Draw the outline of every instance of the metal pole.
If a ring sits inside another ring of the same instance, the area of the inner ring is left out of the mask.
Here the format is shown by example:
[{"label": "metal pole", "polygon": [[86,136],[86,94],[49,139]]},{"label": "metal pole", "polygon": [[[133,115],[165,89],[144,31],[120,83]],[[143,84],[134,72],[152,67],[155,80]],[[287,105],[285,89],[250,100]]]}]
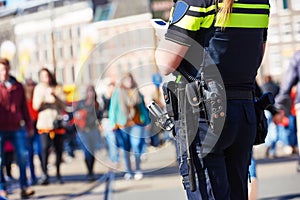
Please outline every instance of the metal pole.
[{"label": "metal pole", "polygon": [[50,17],[51,21],[51,39],[52,55],[53,71],[54,76],[56,79],[56,63],[57,65],[56,57],[55,44],[54,27],[54,14],[53,12],[55,8],[54,1],[50,0],[49,2],[51,15]]},{"label": "metal pole", "polygon": [[52,27],[51,34],[52,49],[52,56],[53,68],[53,72],[55,79],[56,77],[56,62],[55,47],[55,41],[53,28]]}]

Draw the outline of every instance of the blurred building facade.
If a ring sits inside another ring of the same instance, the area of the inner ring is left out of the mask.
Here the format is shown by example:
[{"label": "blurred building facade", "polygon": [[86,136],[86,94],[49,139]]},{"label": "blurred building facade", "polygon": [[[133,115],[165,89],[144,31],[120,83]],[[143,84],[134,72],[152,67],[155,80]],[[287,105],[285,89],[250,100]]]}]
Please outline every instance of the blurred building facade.
[{"label": "blurred building facade", "polygon": [[[8,1],[2,0],[0,3],[0,37],[1,51],[7,51],[2,45],[4,42],[11,41],[15,46],[16,51],[9,54],[13,54],[13,67],[12,71],[21,79],[27,77],[31,77],[36,80],[38,71],[43,65],[55,71],[58,81],[68,84],[76,82],[76,75],[80,69],[79,64],[83,64],[83,60],[87,58],[87,51],[91,51],[99,42],[103,42],[107,36],[113,37],[116,33],[120,33],[124,30],[132,30],[140,26],[149,27],[148,18],[162,18],[167,20],[169,16],[169,10],[173,4],[171,0],[84,0],[36,0]],[[259,75],[269,74],[275,77],[275,80],[280,81],[289,64],[289,60],[295,50],[299,49],[300,45],[300,0],[270,0],[271,7],[270,26],[268,32],[268,41],[264,60]],[[96,80],[95,76],[106,67],[107,62],[102,60],[112,60],[109,57],[100,55],[101,47],[95,53],[94,60],[90,62],[88,69],[85,75],[81,77],[81,81],[87,81]],[[122,61],[118,65],[127,68],[133,67],[138,63],[142,64],[149,63],[153,55],[147,56],[132,56],[134,61],[130,58],[127,62]],[[138,35],[133,38],[140,38],[144,37],[149,40],[142,42],[147,46],[156,42],[150,36]],[[141,39],[132,41],[140,44]],[[152,16],[144,15],[151,12]],[[148,57],[148,61],[145,63],[146,57]],[[126,41],[126,38],[121,41]]]},{"label": "blurred building facade", "polygon": [[104,79],[108,77],[113,80],[117,80],[120,74],[125,71],[131,70],[137,78],[139,83],[143,83],[151,85],[151,76],[156,70],[154,59],[154,49],[155,41],[154,32],[149,22],[152,17],[151,10],[151,2],[147,0],[139,1],[141,0],[95,0],[91,1],[79,0],[45,0],[25,1],[6,7],[6,2],[0,9],[0,44],[9,41],[15,45],[16,51],[12,59],[12,71],[21,81],[28,77],[38,80],[38,72],[40,68],[46,67],[55,72],[56,77],[59,82],[67,85],[76,83],[80,86],[90,83],[97,83],[100,79]]},{"label": "blurred building facade", "polygon": [[267,46],[263,63],[260,73],[262,75],[268,74],[273,76],[276,81],[280,82],[289,64],[290,59],[293,54],[296,50],[300,49],[300,0],[270,0],[271,10],[269,27],[268,32],[268,37]]}]

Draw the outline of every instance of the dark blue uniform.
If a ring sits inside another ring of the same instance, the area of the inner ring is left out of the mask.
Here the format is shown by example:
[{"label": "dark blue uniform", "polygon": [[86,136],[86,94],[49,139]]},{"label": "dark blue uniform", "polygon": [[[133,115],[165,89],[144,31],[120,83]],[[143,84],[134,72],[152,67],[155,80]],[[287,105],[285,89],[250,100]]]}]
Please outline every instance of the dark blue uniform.
[{"label": "dark blue uniform", "polygon": [[[248,167],[253,143],[255,138],[256,126],[256,119],[252,93],[253,94],[255,86],[255,78],[263,57],[263,44],[266,40],[269,15],[269,4],[268,0],[235,0],[228,20],[223,25],[219,18],[219,14],[216,14],[215,9],[223,6],[222,2],[215,6],[215,0],[187,0],[183,1],[179,1],[175,4],[173,13],[168,31],[165,38],[183,45],[190,46],[189,50],[192,51],[193,47],[193,40],[197,41],[204,47],[205,51],[211,58],[213,62],[208,59],[203,59],[203,52],[199,52],[199,58],[204,60],[205,69],[209,69],[210,65],[215,64],[217,67],[222,77],[226,91],[227,101],[226,121],[220,137],[217,142],[209,153],[203,157],[200,152],[198,138],[194,141],[194,151],[198,154],[198,158],[194,162],[197,171],[198,183],[198,190],[194,192],[189,191],[189,181],[187,177],[188,167],[185,161],[180,161],[180,171],[183,178],[184,185],[189,199],[224,199],[239,200],[248,199],[247,184]],[[193,72],[197,66],[192,67],[188,65],[181,64],[178,68],[184,68],[185,70]],[[205,124],[200,122],[198,136],[206,129]],[[210,30],[213,26],[213,35],[210,34]],[[185,159],[186,155],[182,158]]]}]

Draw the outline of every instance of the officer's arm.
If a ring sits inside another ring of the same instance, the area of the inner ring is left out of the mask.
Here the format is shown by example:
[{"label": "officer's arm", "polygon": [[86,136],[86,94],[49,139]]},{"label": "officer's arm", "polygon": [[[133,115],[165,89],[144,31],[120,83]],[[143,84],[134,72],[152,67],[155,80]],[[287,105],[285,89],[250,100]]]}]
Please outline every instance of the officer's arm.
[{"label": "officer's arm", "polygon": [[[198,6],[203,2],[196,0],[191,0],[189,1],[185,0],[183,1],[177,1],[171,11],[168,29],[166,35],[162,39],[155,53],[156,64],[157,64],[159,69],[162,74],[167,75],[176,70],[180,64],[191,43],[191,38],[195,37],[197,32],[200,28],[199,24],[201,24],[204,14],[199,12],[206,9]],[[195,17],[191,15],[196,13],[200,16]],[[189,9],[195,9],[193,11],[189,11]],[[195,6],[190,6],[189,4],[193,4]]]},{"label": "officer's arm", "polygon": [[188,49],[188,46],[182,45],[169,40],[163,39],[162,40],[159,45],[159,46],[156,50],[155,55],[156,63],[158,67],[160,72],[165,75],[167,75],[175,71],[181,62],[184,56]]}]

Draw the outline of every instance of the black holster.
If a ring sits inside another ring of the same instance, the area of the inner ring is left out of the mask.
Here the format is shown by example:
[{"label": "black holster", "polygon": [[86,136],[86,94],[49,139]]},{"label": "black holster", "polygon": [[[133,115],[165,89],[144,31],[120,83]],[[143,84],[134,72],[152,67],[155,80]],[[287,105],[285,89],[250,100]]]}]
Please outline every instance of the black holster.
[{"label": "black holster", "polygon": [[225,116],[226,106],[225,97],[226,97],[224,88],[214,80],[208,80],[206,81],[202,79],[195,81],[191,82],[186,85],[186,90],[187,98],[189,103],[192,108],[193,113],[200,112],[199,116],[205,119],[206,121],[212,129],[216,129],[215,122],[219,120],[224,120]]},{"label": "black holster", "polygon": [[167,114],[175,120],[175,121],[178,120],[178,101],[177,97],[175,93],[176,89],[176,83],[173,81],[168,81],[170,82],[165,82],[162,87],[164,98],[164,102],[165,100]]},{"label": "black holster", "polygon": [[255,138],[254,145],[258,145],[264,143],[268,132],[268,124],[267,119],[264,113],[264,110],[269,106],[275,103],[275,100],[273,94],[269,92],[267,92],[262,95],[262,96],[255,100],[255,109],[257,121],[256,137]]}]

